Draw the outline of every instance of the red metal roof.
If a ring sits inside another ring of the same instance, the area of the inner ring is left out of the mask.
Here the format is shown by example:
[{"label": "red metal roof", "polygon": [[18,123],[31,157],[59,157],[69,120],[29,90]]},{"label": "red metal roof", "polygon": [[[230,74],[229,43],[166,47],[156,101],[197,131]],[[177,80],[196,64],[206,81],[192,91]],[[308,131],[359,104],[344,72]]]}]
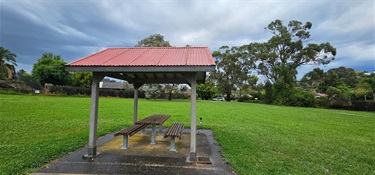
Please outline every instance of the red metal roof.
[{"label": "red metal roof", "polygon": [[208,47],[136,47],[132,48],[109,48],[104,50],[85,57],[70,63],[66,66],[106,66],[110,67],[117,66],[151,66],[149,67],[158,66],[214,66],[215,63],[209,50]]}]

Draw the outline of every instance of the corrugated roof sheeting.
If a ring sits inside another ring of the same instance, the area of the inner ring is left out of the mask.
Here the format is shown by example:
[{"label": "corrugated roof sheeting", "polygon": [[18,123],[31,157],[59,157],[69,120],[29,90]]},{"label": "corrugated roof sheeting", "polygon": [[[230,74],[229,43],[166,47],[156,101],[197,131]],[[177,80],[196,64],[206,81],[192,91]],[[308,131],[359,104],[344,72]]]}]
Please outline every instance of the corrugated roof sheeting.
[{"label": "corrugated roof sheeting", "polygon": [[70,63],[66,66],[211,66],[215,65],[215,63],[208,48],[209,47],[138,47],[134,48],[109,48],[99,52]]}]

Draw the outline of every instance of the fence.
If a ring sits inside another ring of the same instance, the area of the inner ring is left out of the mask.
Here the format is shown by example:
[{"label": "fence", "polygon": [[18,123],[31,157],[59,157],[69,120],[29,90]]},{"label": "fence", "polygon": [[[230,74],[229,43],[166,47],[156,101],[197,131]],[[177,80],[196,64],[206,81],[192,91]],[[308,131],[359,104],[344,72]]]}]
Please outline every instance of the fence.
[{"label": "fence", "polygon": [[375,101],[353,101],[352,100],[351,105],[343,106],[345,105],[335,105],[331,106],[331,108],[338,109],[352,110],[361,111],[375,111]]},{"label": "fence", "polygon": [[352,101],[353,110],[366,111],[375,111],[375,101]]}]

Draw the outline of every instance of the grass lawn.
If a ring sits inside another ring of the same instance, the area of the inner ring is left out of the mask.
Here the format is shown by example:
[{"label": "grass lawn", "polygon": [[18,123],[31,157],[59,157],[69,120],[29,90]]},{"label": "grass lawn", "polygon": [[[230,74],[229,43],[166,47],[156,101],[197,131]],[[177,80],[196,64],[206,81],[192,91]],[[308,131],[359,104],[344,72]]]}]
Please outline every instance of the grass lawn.
[{"label": "grass lawn", "polygon": [[[222,147],[221,151],[225,158],[239,174],[375,174],[375,113],[307,108],[286,107],[245,103],[206,101],[197,101],[197,117],[203,117],[203,125],[197,127],[211,129],[216,139]],[[88,140],[90,98],[11,95],[0,95],[0,174],[7,174],[26,173],[57,157],[84,146]],[[98,126],[99,136],[120,129],[131,124],[133,109],[133,99],[100,98]],[[139,104],[139,113],[140,119],[152,114],[161,113],[172,114],[171,118],[166,122],[165,127],[176,121],[181,121],[185,123],[186,127],[190,127],[190,101],[163,101],[146,100],[140,99]]]}]

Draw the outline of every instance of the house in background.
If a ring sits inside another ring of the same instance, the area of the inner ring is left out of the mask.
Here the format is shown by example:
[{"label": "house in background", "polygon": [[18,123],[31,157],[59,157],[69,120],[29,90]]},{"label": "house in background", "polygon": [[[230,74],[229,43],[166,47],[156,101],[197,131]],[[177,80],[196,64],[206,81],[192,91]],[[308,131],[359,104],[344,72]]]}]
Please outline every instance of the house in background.
[{"label": "house in background", "polygon": [[133,85],[126,82],[122,82],[108,81],[101,81],[99,84],[99,88],[103,89],[118,90],[122,90],[134,88]]},{"label": "house in background", "polygon": [[315,98],[325,97],[329,96],[327,94],[319,93],[314,93]]},{"label": "house in background", "polygon": [[368,75],[368,76],[372,74],[375,74],[375,70],[374,70],[371,72],[364,71],[364,75]]}]

